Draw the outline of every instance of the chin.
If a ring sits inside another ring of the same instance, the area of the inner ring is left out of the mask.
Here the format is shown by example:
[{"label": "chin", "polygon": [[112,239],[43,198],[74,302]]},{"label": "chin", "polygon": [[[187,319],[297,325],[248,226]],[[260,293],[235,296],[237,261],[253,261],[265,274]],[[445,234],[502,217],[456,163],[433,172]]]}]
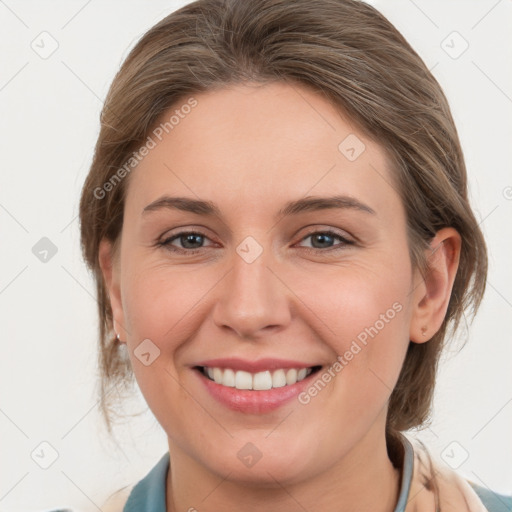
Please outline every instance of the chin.
[{"label": "chin", "polygon": [[247,485],[258,486],[268,488],[280,488],[284,485],[294,484],[309,478],[312,476],[312,468],[306,464],[298,465],[291,462],[280,454],[272,456],[263,457],[251,467],[247,467],[239,461],[234,462],[232,459],[228,462],[220,464],[215,460],[216,472],[224,478],[228,475],[227,480]]},{"label": "chin", "polygon": [[[321,461],[314,456],[317,443],[312,439],[310,443],[304,440],[308,437],[296,432],[284,432],[272,439],[275,434],[266,431],[257,436],[252,431],[245,436],[237,434],[235,439],[231,439],[223,445],[218,445],[209,460],[205,460],[203,455],[203,464],[223,479],[229,474],[228,480],[251,485],[259,485],[267,487],[279,487],[286,484],[290,485],[312,477],[315,472],[322,470],[316,466]],[[219,452],[223,452],[222,456],[218,458]]]}]

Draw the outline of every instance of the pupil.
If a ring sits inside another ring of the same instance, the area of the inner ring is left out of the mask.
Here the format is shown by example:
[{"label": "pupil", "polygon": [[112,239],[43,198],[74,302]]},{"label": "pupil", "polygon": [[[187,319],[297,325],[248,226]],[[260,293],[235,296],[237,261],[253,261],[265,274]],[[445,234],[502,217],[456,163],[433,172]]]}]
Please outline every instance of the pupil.
[{"label": "pupil", "polygon": [[320,240],[320,244],[325,243],[326,239],[328,244],[331,240],[332,242],[332,236],[327,234],[320,234],[315,236],[313,239],[314,241],[315,237],[317,240]]},{"label": "pupil", "polygon": [[[195,243],[193,242],[199,243],[200,246],[200,242],[201,241],[197,242],[197,239],[202,238],[202,235],[190,234],[185,236],[181,238],[183,239],[184,238],[185,239],[185,243],[183,244],[186,248],[189,242],[193,244]],[[196,247],[191,247],[194,248]]]},{"label": "pupil", "polygon": [[[332,242],[332,236],[327,234],[319,234],[312,238],[317,240],[322,247]],[[202,235],[191,234],[181,237],[185,239],[184,247],[185,246],[190,243],[192,244],[197,243],[200,245],[200,240],[202,237]]]}]

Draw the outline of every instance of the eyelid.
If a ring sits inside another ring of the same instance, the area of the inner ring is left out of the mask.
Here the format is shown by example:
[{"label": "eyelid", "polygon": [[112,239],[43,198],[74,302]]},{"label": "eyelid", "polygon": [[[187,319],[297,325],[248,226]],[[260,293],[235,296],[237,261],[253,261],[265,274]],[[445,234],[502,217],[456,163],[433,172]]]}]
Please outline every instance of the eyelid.
[{"label": "eyelid", "polygon": [[306,234],[302,238],[302,239],[313,234],[320,233],[328,233],[339,237],[351,242],[355,243],[356,238],[351,235],[347,232],[338,228],[334,228],[329,226],[320,226],[316,225],[308,229]]},{"label": "eyelid", "polygon": [[[196,254],[216,244],[203,230],[203,228],[198,229],[193,227],[184,228],[180,231],[173,233],[167,234],[168,232],[157,241],[156,245],[167,249],[172,252],[191,255]],[[341,232],[334,228],[315,225],[309,228],[306,234],[303,235],[297,243],[305,242],[304,240],[316,234],[326,234],[338,239],[340,242],[332,247],[323,248],[307,247],[301,247],[309,252],[322,253],[327,253],[333,251],[342,250],[348,246],[356,244],[352,236],[345,232]],[[209,240],[214,243],[209,245],[193,249],[188,249],[172,245],[172,242],[182,237],[190,234],[197,235]]]},{"label": "eyelid", "polygon": [[[183,230],[175,233],[167,234],[168,232],[157,241],[156,245],[166,247],[172,247],[171,251],[172,250],[179,252],[193,253],[195,251],[200,251],[209,247],[216,244],[208,235],[199,229],[192,228]],[[179,247],[172,246],[171,243],[183,236],[192,235],[198,235],[213,242],[212,244],[207,246],[194,249],[187,249]]]},{"label": "eyelid", "polygon": [[213,238],[208,234],[207,234],[210,230],[203,226],[197,225],[192,225],[190,226],[182,226],[172,229],[165,231],[158,239],[159,242],[163,242],[169,239],[174,237],[178,237],[187,234],[198,234],[210,239]]},{"label": "eyelid", "polygon": [[303,247],[304,249],[318,253],[318,252],[323,253],[322,252],[326,253],[330,251],[343,250],[347,246],[351,246],[357,243],[350,237],[343,234],[332,228],[326,228],[322,229],[314,228],[306,234],[300,238],[299,243],[312,236],[316,234],[326,234],[334,238],[338,238],[339,243],[331,247],[325,248]]}]

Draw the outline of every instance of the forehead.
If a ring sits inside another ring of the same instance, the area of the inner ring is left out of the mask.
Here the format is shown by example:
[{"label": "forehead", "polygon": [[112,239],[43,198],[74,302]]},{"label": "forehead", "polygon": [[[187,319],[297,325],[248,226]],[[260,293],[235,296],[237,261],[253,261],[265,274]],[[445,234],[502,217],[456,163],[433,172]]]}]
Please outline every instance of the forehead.
[{"label": "forehead", "polygon": [[376,209],[399,199],[388,165],[386,155],[382,147],[360,132],[352,122],[324,98],[306,87],[277,82],[263,85],[259,84],[237,85],[193,95],[176,104],[165,113],[150,134],[154,146],[142,159],[131,175],[127,203],[135,204],[140,209],[164,193],[185,196],[206,198],[219,203],[238,203],[238,207],[260,207],[308,195],[347,194],[372,202]]}]

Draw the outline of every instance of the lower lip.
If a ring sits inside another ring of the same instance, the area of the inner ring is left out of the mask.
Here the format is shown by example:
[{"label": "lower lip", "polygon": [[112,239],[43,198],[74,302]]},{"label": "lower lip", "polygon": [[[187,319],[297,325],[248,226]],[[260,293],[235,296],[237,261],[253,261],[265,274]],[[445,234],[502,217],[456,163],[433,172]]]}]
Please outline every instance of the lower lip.
[{"label": "lower lip", "polygon": [[229,408],[238,412],[257,414],[269,412],[277,409],[295,398],[309,385],[310,381],[318,372],[314,372],[302,380],[294,384],[268,390],[239,390],[233,387],[224,386],[213,381],[206,377],[200,370],[194,369],[210,394],[218,401]]}]

